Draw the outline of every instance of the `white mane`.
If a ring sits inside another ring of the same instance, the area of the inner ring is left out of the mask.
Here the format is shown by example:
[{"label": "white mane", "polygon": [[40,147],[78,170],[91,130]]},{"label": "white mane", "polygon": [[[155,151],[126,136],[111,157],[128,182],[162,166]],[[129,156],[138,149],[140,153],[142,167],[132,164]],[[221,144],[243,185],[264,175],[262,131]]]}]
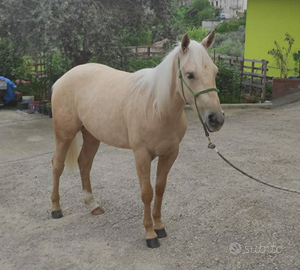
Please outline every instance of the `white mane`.
[{"label": "white mane", "polygon": [[[146,106],[152,101],[153,111],[160,117],[167,111],[170,105],[171,86],[174,79],[176,84],[176,89],[178,89],[177,85],[178,69],[178,64],[177,60],[181,50],[181,46],[180,44],[171,51],[157,67],[149,69],[143,69],[138,71],[134,73],[135,81],[135,89],[139,92],[147,88],[147,102]],[[200,73],[203,68],[203,60],[209,57],[204,47],[199,43],[195,41],[191,41],[187,53],[188,54],[180,59],[180,64],[182,68],[188,61],[190,61],[192,58],[196,69],[200,71]],[[172,73],[175,71],[175,74]]]}]

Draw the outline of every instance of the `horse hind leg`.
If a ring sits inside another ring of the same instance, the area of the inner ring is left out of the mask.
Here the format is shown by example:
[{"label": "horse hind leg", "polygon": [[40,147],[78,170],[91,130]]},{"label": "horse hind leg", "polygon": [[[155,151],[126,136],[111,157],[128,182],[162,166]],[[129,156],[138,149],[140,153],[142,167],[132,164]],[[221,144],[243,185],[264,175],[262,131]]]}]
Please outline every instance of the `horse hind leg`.
[{"label": "horse hind leg", "polygon": [[78,158],[78,162],[81,176],[83,192],[84,203],[93,214],[98,215],[104,213],[104,212],[99,206],[95,200],[93,196],[92,191],[90,180],[90,171],[92,167],[93,160],[98,150],[100,142],[94,137],[82,126],[81,132],[82,130],[83,142],[82,148]]},{"label": "horse hind leg", "polygon": [[56,135],[55,149],[55,153],[52,159],[52,163],[53,169],[52,168],[53,176],[53,189],[51,197],[52,203],[52,218],[57,219],[63,217],[60,204],[59,202],[60,198],[59,193],[59,180],[62,173],[64,169],[64,165],[68,150],[76,134],[73,133],[71,137],[70,134],[68,137]]},{"label": "horse hind leg", "polygon": [[59,180],[62,173],[64,169],[65,162],[67,155],[72,152],[75,153],[74,149],[77,149],[76,140],[75,140],[75,144],[71,142],[76,138],[76,134],[80,131],[82,125],[80,121],[76,115],[70,113],[57,115],[57,110],[53,107],[53,126],[55,133],[55,153],[52,159],[53,185],[53,189],[51,197],[52,203],[52,210],[51,214],[54,219],[60,218],[64,215],[62,215],[61,207],[59,202],[60,198],[59,193]]}]

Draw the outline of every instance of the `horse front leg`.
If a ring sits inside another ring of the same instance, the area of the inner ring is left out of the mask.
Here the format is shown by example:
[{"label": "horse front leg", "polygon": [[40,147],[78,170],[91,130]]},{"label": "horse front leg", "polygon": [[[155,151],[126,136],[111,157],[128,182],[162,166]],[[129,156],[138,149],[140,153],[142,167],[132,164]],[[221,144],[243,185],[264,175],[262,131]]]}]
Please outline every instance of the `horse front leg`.
[{"label": "horse front leg", "polygon": [[146,242],[148,247],[152,248],[156,248],[160,246],[158,239],[153,227],[153,223],[151,213],[151,202],[153,198],[153,191],[150,180],[150,175],[151,163],[152,159],[150,154],[145,150],[140,151],[134,151],[135,157],[135,162],[141,190],[141,198],[144,205],[144,215],[143,224],[145,228],[146,234]]},{"label": "horse front leg", "polygon": [[157,177],[155,189],[155,198],[153,210],[153,218],[155,223],[154,225],[154,229],[158,237],[159,238],[163,238],[167,236],[166,230],[164,225],[161,219],[161,209],[163,196],[165,189],[168,174],[172,166],[178,155],[178,150],[180,149],[176,149],[176,150],[169,154],[165,156],[160,156],[159,159],[157,169]]}]

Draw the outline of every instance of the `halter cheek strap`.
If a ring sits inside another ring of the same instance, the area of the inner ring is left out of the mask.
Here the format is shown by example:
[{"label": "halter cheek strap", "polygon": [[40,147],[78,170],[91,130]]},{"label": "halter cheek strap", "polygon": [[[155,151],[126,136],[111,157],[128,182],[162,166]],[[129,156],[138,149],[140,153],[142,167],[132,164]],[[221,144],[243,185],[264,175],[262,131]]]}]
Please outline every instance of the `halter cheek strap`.
[{"label": "halter cheek strap", "polygon": [[187,89],[191,92],[194,98],[194,101],[198,116],[203,127],[205,132],[205,134],[208,139],[210,144],[211,144],[210,138],[209,137],[209,133],[205,124],[200,114],[197,104],[196,99],[199,95],[213,91],[215,91],[219,93],[219,90],[216,88],[210,88],[194,93],[190,87],[188,85],[184,79],[182,75],[180,64],[180,60],[178,56],[178,64],[179,76],[181,83],[181,88],[183,97],[187,104],[189,104],[187,100],[186,99],[184,91],[184,86],[182,85],[185,85]]}]

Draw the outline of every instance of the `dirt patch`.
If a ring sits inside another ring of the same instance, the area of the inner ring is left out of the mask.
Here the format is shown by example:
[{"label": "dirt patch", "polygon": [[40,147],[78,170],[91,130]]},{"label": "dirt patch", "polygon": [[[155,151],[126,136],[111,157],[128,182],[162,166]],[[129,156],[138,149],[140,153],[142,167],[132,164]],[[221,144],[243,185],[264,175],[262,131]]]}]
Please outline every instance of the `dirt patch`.
[{"label": "dirt patch", "polygon": [[[94,216],[84,207],[79,176],[66,173],[62,176],[60,192],[64,218],[57,220],[50,219],[51,202],[50,198],[52,185],[51,162],[54,140],[50,119],[40,115],[26,115],[0,110],[0,261],[1,269],[173,269],[298,269],[300,263],[299,196],[262,186],[235,171],[223,162],[214,151],[208,149],[205,137],[196,115],[192,110],[187,110],[188,130],[182,143],[179,156],[170,173],[163,205],[163,218],[168,234],[166,239],[161,240],[161,247],[153,251],[145,246],[142,219],[143,210],[132,152],[101,145],[92,170],[92,182],[95,198],[106,211],[104,215]],[[231,109],[226,111],[226,122],[221,131],[210,136],[224,155],[236,165],[253,175],[274,184],[300,190],[300,150],[300,107],[295,105],[272,110],[250,109]],[[152,177],[154,182],[156,160],[152,167]]]}]

